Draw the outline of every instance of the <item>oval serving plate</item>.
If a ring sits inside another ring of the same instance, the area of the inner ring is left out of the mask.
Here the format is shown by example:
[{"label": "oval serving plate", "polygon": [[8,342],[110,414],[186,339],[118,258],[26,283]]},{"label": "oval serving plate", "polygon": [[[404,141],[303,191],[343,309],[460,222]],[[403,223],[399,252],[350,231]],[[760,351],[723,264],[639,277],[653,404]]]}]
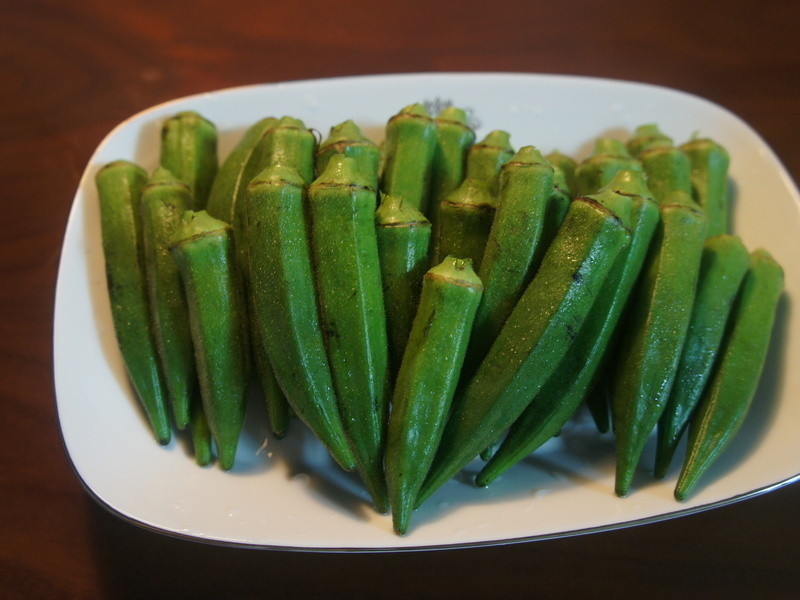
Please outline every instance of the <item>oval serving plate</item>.
[{"label": "oval serving plate", "polygon": [[[58,412],[65,448],[84,487],[104,506],[135,523],[171,535],[235,545],[321,551],[377,551],[441,548],[509,543],[606,530],[671,518],[740,500],[783,485],[800,478],[800,402],[800,371],[786,368],[800,360],[800,321],[791,312],[791,299],[800,297],[800,195],[774,153],[748,125],[726,110],[701,98],[669,89],[634,83],[579,77],[515,74],[413,74],[345,78],[250,86],[183,98],[148,109],[119,124],[99,145],[80,180],[66,231],[58,276],[54,329],[54,362]],[[736,439],[687,502],[677,503],[672,496],[679,456],[665,480],[652,479],[653,444],[647,447],[630,495],[622,500],[613,494],[614,456],[612,436],[598,434],[587,414],[579,413],[562,433],[484,490],[468,483],[478,468],[478,461],[436,492],[415,514],[409,534],[402,538],[392,533],[390,517],[373,512],[357,479],[337,468],[305,428],[295,421],[286,440],[274,440],[267,429],[265,412],[258,401],[251,402],[235,468],[227,474],[216,467],[199,468],[193,461],[188,440],[178,435],[166,448],[156,444],[128,384],[114,334],[106,291],[94,175],[101,165],[124,157],[150,170],[157,165],[159,128],[164,119],[181,110],[194,109],[213,121],[220,131],[220,157],[226,156],[246,127],[265,116],[294,115],[324,135],[332,125],[353,118],[374,141],[381,140],[386,120],[404,105],[425,101],[434,113],[449,103],[467,109],[480,138],[491,129],[509,130],[515,147],[531,144],[546,152],[557,149],[579,159],[587,155],[596,136],[628,137],[638,124],[656,122],[680,144],[696,133],[716,139],[729,150],[734,193],[734,230],[750,249],[765,246],[786,269],[786,287],[766,368],[751,413]]]}]

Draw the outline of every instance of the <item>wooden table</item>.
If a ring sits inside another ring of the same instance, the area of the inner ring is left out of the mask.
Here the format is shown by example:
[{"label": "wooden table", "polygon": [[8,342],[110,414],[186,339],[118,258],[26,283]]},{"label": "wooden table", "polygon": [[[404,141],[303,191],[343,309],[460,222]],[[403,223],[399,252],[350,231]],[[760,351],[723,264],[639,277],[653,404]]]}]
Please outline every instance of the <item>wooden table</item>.
[{"label": "wooden table", "polygon": [[0,242],[0,357],[0,441],[0,596],[5,598],[220,597],[330,598],[515,597],[669,597],[786,598],[800,596],[800,485],[796,484],[748,501],[694,516],[607,533],[502,547],[404,554],[325,555],[223,548],[178,540],[144,530],[108,514],[82,490],[60,442],[52,380],[52,312],[59,251],[70,204],[81,173],[95,146],[116,123],[144,108],[175,97],[249,83],[386,72],[457,71],[506,71],[580,74],[656,83],[691,92],[723,105],[751,124],[777,152],[796,181],[800,176],[800,38],[797,34],[800,6],[797,2],[641,2],[618,13],[607,2],[407,2],[388,5],[372,1],[250,2],[5,0],[0,6],[0,160],[4,233]]}]

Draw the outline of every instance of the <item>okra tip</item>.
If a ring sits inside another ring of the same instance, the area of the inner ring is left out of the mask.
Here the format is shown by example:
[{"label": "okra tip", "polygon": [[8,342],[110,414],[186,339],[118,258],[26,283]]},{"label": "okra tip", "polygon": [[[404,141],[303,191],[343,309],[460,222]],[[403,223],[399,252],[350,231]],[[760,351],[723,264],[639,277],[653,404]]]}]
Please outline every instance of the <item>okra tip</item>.
[{"label": "okra tip", "polygon": [[305,181],[302,176],[296,168],[278,163],[268,166],[251,180],[247,189],[252,189],[260,186],[287,185],[294,187],[305,187]]},{"label": "okra tip", "polygon": [[439,264],[433,267],[426,273],[425,278],[445,279],[455,285],[472,288],[479,290],[483,290],[483,284],[481,280],[475,272],[472,266],[472,260],[469,258],[462,258],[449,255]]},{"label": "okra tip", "polygon": [[504,130],[493,130],[488,133],[476,146],[486,146],[498,148],[511,152],[512,150],[510,133]]},{"label": "okra tip", "polygon": [[419,117],[423,117],[430,118],[429,112],[423,104],[419,103],[415,103],[404,107],[398,112],[397,116],[403,115],[407,115]]},{"label": "okra tip", "polygon": [[328,137],[320,144],[320,152],[325,148],[340,143],[347,142],[372,143],[372,141],[367,137],[356,123],[353,120],[349,119],[331,127]]},{"label": "okra tip", "polygon": [[179,225],[176,228],[171,239],[171,247],[175,246],[198,237],[230,229],[230,225],[209,215],[205,210],[196,212],[191,210],[187,210],[182,214]]},{"label": "okra tip", "polygon": [[375,222],[377,226],[389,227],[407,225],[413,225],[430,226],[430,221],[418,210],[401,196],[388,194],[382,194],[381,202],[375,214]]},{"label": "okra tip", "polygon": [[608,137],[602,137],[597,139],[596,139],[592,153],[592,157],[609,156],[623,158],[632,158],[632,156],[623,142],[617,139]]},{"label": "okra tip", "polygon": [[122,159],[118,159],[108,163],[102,166],[98,171],[95,178],[97,180],[101,179],[109,173],[116,171],[128,171],[137,176],[143,177],[147,177],[147,174],[144,168],[130,161]]},{"label": "okra tip", "polygon": [[441,110],[435,120],[440,121],[456,123],[464,125],[468,125],[468,120],[467,113],[463,109],[452,106],[450,106]]},{"label": "okra tip", "polygon": [[531,145],[520,147],[506,166],[509,164],[545,164],[552,167],[542,154],[539,149]]},{"label": "okra tip", "polygon": [[329,160],[324,170],[312,184],[312,186],[338,186],[359,187],[368,189],[372,189],[370,182],[361,172],[355,159],[341,154],[335,154]]},{"label": "okra tip", "polygon": [[617,193],[624,195],[638,196],[652,200],[655,200],[649,188],[642,172],[630,169],[622,169],[615,174],[610,182],[605,188],[612,190]]}]

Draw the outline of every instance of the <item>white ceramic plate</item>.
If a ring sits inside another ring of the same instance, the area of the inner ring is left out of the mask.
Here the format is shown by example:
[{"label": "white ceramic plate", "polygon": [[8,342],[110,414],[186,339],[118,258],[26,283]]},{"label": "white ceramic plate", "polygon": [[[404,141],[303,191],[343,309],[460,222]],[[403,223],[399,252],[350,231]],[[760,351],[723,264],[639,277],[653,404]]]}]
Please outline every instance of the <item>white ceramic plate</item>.
[{"label": "white ceramic plate", "polygon": [[[106,137],[90,160],[76,193],[64,241],[58,280],[54,330],[55,379],[59,419],[65,445],[79,477],[93,496],[114,512],[141,525],[170,534],[239,545],[318,550],[385,550],[495,544],[568,535],[666,519],[752,496],[800,477],[800,370],[787,367],[800,362],[800,321],[792,312],[791,300],[800,296],[800,228],[798,191],[775,155],[749,126],[726,110],[701,98],[654,86],[590,78],[503,74],[413,74],[305,81],[238,88],[184,98],[151,108],[123,122]],[[294,115],[325,135],[329,127],[351,117],[378,142],[387,119],[405,105],[420,101],[430,103],[435,111],[445,102],[469,109],[480,137],[493,128],[510,131],[515,147],[531,144],[546,152],[557,149],[581,159],[589,152],[594,138],[605,134],[625,139],[638,124],[656,122],[679,143],[696,132],[715,138],[729,150],[735,191],[734,228],[749,248],[766,246],[785,267],[787,294],[781,305],[768,362],[754,406],[740,434],[687,503],[677,503],[672,496],[678,464],[663,482],[651,479],[652,447],[646,449],[632,494],[623,500],[613,495],[613,440],[596,432],[588,416],[580,413],[562,433],[487,489],[477,489],[467,483],[477,463],[440,489],[414,516],[409,534],[401,538],[392,533],[390,518],[371,511],[359,482],[333,465],[320,445],[297,423],[286,440],[270,439],[262,407],[257,402],[248,415],[234,471],[196,467],[184,437],[163,448],[156,444],[129,387],[114,336],[106,292],[94,175],[101,165],[119,158],[134,160],[149,170],[156,165],[161,121],[179,110],[195,109],[216,123],[221,133],[220,154],[224,157],[247,126],[267,115]]]}]

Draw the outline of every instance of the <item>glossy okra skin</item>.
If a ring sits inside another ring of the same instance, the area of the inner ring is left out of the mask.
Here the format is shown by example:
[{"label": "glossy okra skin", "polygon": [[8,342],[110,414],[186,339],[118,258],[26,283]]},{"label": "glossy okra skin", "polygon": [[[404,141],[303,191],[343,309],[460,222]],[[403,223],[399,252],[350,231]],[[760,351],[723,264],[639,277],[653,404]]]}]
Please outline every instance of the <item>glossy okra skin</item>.
[{"label": "glossy okra skin", "polygon": [[174,232],[172,253],[181,274],[188,308],[193,345],[204,411],[217,448],[221,467],[227,471],[233,467],[240,433],[243,425],[246,395],[249,378],[249,346],[244,294],[230,226],[209,216],[205,211],[196,212],[186,211],[180,227]]},{"label": "glossy okra skin", "polygon": [[527,146],[520,149],[512,160],[503,166],[500,179],[500,188],[497,211],[487,241],[483,259],[477,271],[484,286],[483,298],[478,309],[464,370],[465,376],[470,376],[483,359],[535,273],[534,258],[544,253],[540,249],[543,231],[553,193],[553,169],[535,147]]},{"label": "glossy okra skin", "polygon": [[696,295],[691,318],[677,372],[664,412],[659,420],[655,472],[656,477],[664,477],[676,448],[706,385],[720,346],[732,306],[749,263],[749,254],[739,237],[723,234],[706,239],[704,246]]},{"label": "glossy okra skin", "polygon": [[671,192],[679,191],[691,196],[691,188],[690,177],[691,169],[689,161],[685,154],[667,142],[653,142],[645,146],[637,156],[643,167],[647,180],[647,184],[653,194],[659,202],[664,202]]},{"label": "glossy okra skin", "polygon": [[616,437],[617,466],[615,488],[617,494],[624,497],[629,491],[634,473],[645,444],[663,411],[674,379],[691,315],[706,228],[706,217],[687,195],[676,191],[660,204],[660,220],[649,253],[624,317],[615,368],[610,384],[613,425]]},{"label": "glossy okra skin", "polygon": [[724,147],[709,139],[696,139],[681,145],[680,149],[688,158],[691,165],[691,178],[692,192],[696,201],[706,213],[709,222],[708,231],[708,237],[730,232],[730,202],[728,184],[728,171],[730,160],[729,156]]},{"label": "glossy okra skin", "polygon": [[436,125],[422,104],[414,104],[403,108],[399,113],[390,118],[386,126],[386,136],[383,149],[384,158],[380,190],[386,194],[402,197],[417,210],[426,214],[432,166],[437,143]]},{"label": "glossy okra skin", "polygon": [[633,135],[626,143],[626,147],[631,156],[637,157],[647,146],[654,144],[664,144],[670,147],[673,143],[672,138],[661,131],[658,125],[653,123],[639,125],[635,130]]},{"label": "glossy okra skin", "polygon": [[194,203],[191,208],[198,210],[205,208],[219,166],[217,152],[217,131],[214,124],[194,111],[183,111],[167,119],[162,127],[161,138],[160,165],[189,186]]},{"label": "glossy okra skin", "polygon": [[432,467],[418,497],[418,505],[500,436],[520,415],[563,359],[589,312],[617,256],[629,242],[630,234],[618,218],[599,203],[591,199],[579,198],[572,203],[563,225],[548,251],[538,272],[520,299],[485,359],[460,395],[456,399]]},{"label": "glossy okra skin", "polygon": [[631,171],[620,171],[610,184],[591,197],[614,213],[631,232],[630,245],[620,252],[599,292],[589,314],[568,352],[531,403],[514,423],[500,447],[476,478],[477,485],[487,485],[506,470],[557,434],[586,398],[601,365],[624,308],[643,265],[659,218],[658,208],[646,189],[641,175]]},{"label": "glossy okra skin", "polygon": [[322,326],[341,415],[361,475],[379,513],[388,509],[382,464],[388,411],[389,376],[388,371],[388,345],[377,237],[374,220],[375,192],[361,175],[354,160],[341,155],[335,155],[330,160],[326,169],[309,188],[309,210],[311,217],[311,240]]},{"label": "glossy okra skin", "polygon": [[419,306],[392,397],[392,411],[388,427],[385,462],[387,484],[395,532],[403,535],[407,530],[418,492],[424,480],[434,456],[457,384],[476,309],[482,292],[482,284],[467,261],[450,256],[425,274]]},{"label": "glossy okra skin", "polygon": [[155,338],[152,330],[141,237],[140,200],[141,192],[147,182],[147,173],[140,167],[128,161],[118,161],[107,164],[97,172],[96,179],[100,210],[102,243],[105,260],[105,269],[113,324],[118,344],[127,373],[159,443],[166,444],[172,438],[167,403],[167,391],[162,375]]},{"label": "glossy okra skin", "polygon": [[624,143],[618,140],[610,138],[597,138],[592,155],[579,163],[575,170],[575,187],[572,191],[574,195],[586,196],[595,193],[610,182],[618,171],[625,170],[641,171],[642,167],[640,162],[629,153]]},{"label": "glossy okra skin", "polygon": [[251,179],[264,168],[258,164],[257,156],[259,151],[258,146],[262,142],[264,134],[278,122],[274,117],[267,117],[250,126],[231,152],[222,163],[213,182],[206,209],[211,216],[230,224],[237,230],[236,214],[238,206],[244,203],[247,186]]},{"label": "glossy okra skin", "polygon": [[274,374],[290,405],[299,418],[306,423],[344,469],[351,470],[355,467],[355,460],[348,444],[339,412],[319,318],[305,211],[306,188],[302,178],[296,170],[287,167],[276,166],[267,168],[253,179],[249,186],[246,201],[246,219],[245,236],[249,247],[248,264],[250,291],[259,332],[266,354],[270,356]]},{"label": "glossy okra skin", "polygon": [[675,498],[685,500],[694,489],[698,482],[724,451],[738,432],[748,412],[757,388],[766,357],[783,285],[783,272],[779,264],[762,248],[751,253],[750,263],[733,310],[729,329],[726,333],[714,371],[690,424],[688,445],[683,467],[675,489]]},{"label": "glossy okra skin", "polygon": [[357,162],[359,170],[368,181],[371,188],[378,189],[381,152],[377,145],[364,134],[354,121],[347,120],[331,128],[328,137],[319,146],[316,152],[315,164],[317,174],[324,171],[331,156],[341,154],[352,158]]},{"label": "glossy okra skin", "polygon": [[492,194],[498,194],[500,174],[502,167],[514,157],[514,150],[510,142],[510,134],[502,130],[492,130],[480,142],[476,143],[468,150],[465,177],[484,181]]},{"label": "glossy okra skin", "polygon": [[482,180],[468,178],[463,181],[459,187],[448,195],[439,205],[439,218],[436,247],[437,255],[435,262],[440,262],[439,257],[443,258],[449,255],[472,260],[473,270],[478,269],[482,260],[496,211],[496,200]]},{"label": "glossy okra skin", "polygon": [[434,120],[436,125],[436,146],[433,159],[427,213],[432,225],[434,244],[437,238],[439,204],[461,184],[465,177],[466,169],[466,159],[469,148],[475,143],[475,133],[468,124],[465,111],[455,107],[449,107],[442,110]]},{"label": "glossy okra skin", "polygon": [[190,420],[190,403],[197,387],[197,380],[188,313],[180,275],[170,252],[171,238],[183,215],[193,202],[187,185],[179,181],[164,168],[158,167],[141,193],[141,202],[143,245],[151,316],[154,334],[162,368],[163,377],[170,397],[174,421],[179,429],[186,428]]},{"label": "glossy okra skin", "polygon": [[385,195],[375,214],[375,222],[385,306],[387,332],[392,370],[395,374],[399,368],[417,309],[423,278],[427,269],[431,234],[431,225],[424,215],[404,202],[402,198]]}]

